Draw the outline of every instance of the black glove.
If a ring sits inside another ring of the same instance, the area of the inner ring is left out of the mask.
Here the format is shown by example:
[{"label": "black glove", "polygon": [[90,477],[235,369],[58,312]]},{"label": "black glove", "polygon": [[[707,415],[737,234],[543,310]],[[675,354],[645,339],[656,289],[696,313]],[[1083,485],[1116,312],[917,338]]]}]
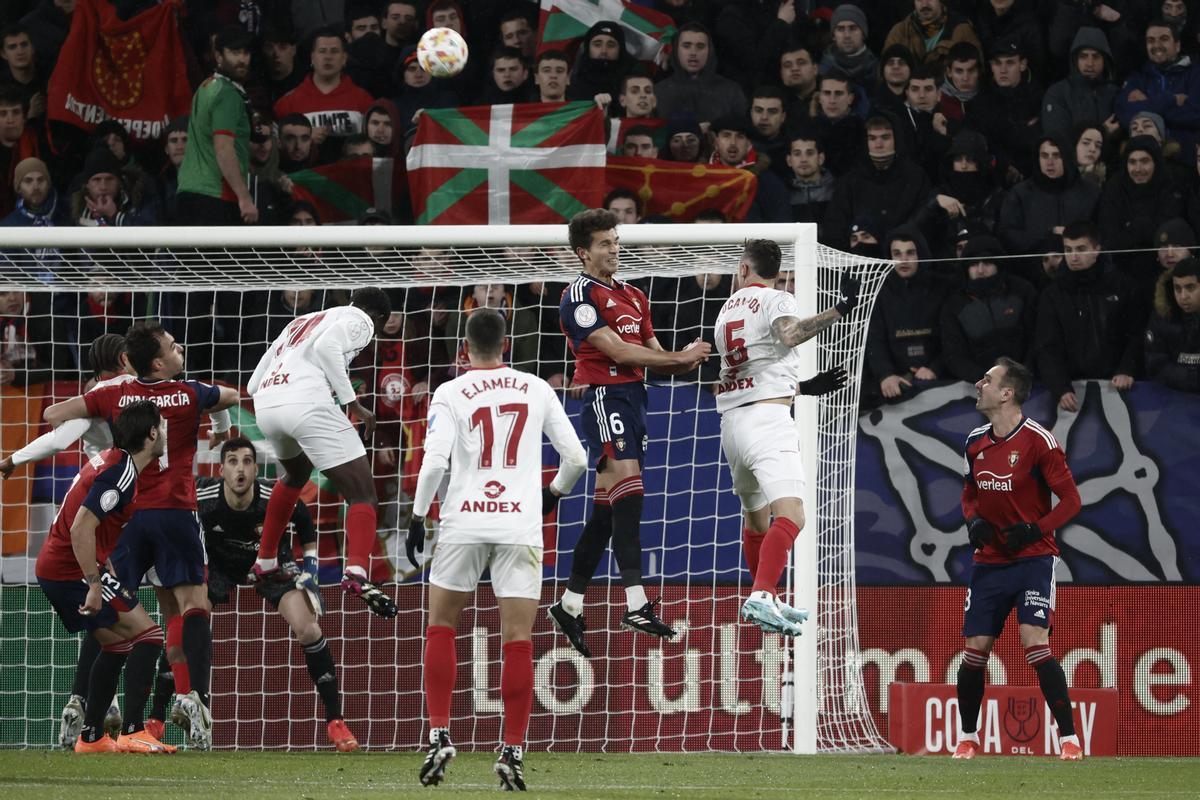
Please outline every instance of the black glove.
[{"label": "black glove", "polygon": [[798,387],[798,394],[810,396],[820,396],[834,392],[845,386],[847,379],[847,374],[845,369],[840,366],[820,373],[808,380],[799,382]]},{"label": "black glove", "polygon": [[1030,522],[1022,522],[1005,529],[1006,545],[1009,552],[1015,554],[1043,538],[1043,533],[1036,523]]},{"label": "black glove", "polygon": [[993,526],[980,517],[976,517],[967,522],[968,538],[971,545],[977,549],[980,549],[993,542],[995,535],[995,530]]},{"label": "black glove", "polygon": [[841,297],[834,307],[844,318],[857,305],[859,292],[861,285],[861,279],[852,277],[849,268],[843,270],[840,281],[840,293]]},{"label": "black glove", "polygon": [[551,491],[550,487],[548,486],[542,488],[542,515],[547,516],[555,510],[560,499],[560,496]]},{"label": "black glove", "polygon": [[409,529],[406,541],[406,552],[408,559],[413,566],[418,568],[422,565],[416,560],[416,553],[423,552],[426,535],[424,519],[419,517],[413,516],[410,521]]}]

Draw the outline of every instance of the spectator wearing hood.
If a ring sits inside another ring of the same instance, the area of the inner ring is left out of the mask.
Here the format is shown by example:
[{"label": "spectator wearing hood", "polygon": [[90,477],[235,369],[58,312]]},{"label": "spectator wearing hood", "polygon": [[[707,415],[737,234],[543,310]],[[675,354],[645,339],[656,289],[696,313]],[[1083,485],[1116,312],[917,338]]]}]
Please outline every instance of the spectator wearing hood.
[{"label": "spectator wearing hood", "polygon": [[[1148,136],[1137,136],[1129,141],[1120,167],[1105,184],[1099,205],[1098,218],[1102,244],[1107,251],[1146,250],[1154,246],[1154,237],[1162,220],[1182,216],[1185,206],[1183,193],[1174,185],[1163,166],[1158,142]],[[1158,274],[1153,252],[1114,253],[1114,261],[1136,284],[1145,301],[1149,303]]]},{"label": "spectator wearing hood", "polygon": [[905,104],[899,117],[913,142],[913,156],[929,175],[937,175],[943,157],[951,143],[948,120],[938,108],[941,100],[940,83],[942,79],[942,70],[929,65],[919,65],[913,70],[905,90]]},{"label": "spectator wearing hood", "polygon": [[1043,136],[1036,149],[1037,166],[1033,175],[1013,188],[1003,202],[997,227],[998,236],[1011,254],[1033,254],[1046,249],[1052,235],[1061,234],[1065,226],[1075,221],[1093,219],[1099,201],[1100,189],[1093,182],[1080,178],[1070,148],[1055,137]]},{"label": "spectator wearing hood", "polygon": [[991,0],[987,2],[980,2],[975,16],[974,29],[979,38],[984,52],[990,54],[997,49],[998,43],[1015,42],[1027,61],[1030,69],[1035,76],[1043,76],[1047,61],[1047,51],[1043,24],[1038,17],[1035,0]]},{"label": "spectator wearing hood", "polygon": [[709,31],[700,24],[687,24],[678,31],[671,57],[672,73],[656,85],[659,114],[666,118],[683,113],[690,113],[703,123],[731,115],[744,116],[748,110],[746,98],[739,84],[717,73],[717,61]]},{"label": "spectator wearing hood", "polygon": [[829,246],[845,249],[849,240],[849,223],[860,214],[869,214],[878,219],[883,230],[888,231],[909,221],[922,207],[930,191],[929,177],[909,155],[908,136],[895,119],[884,112],[871,117],[866,123],[865,144],[868,158],[838,179],[832,200],[826,214],[823,236]]},{"label": "spectator wearing hood", "polygon": [[981,92],[973,109],[974,119],[977,129],[986,133],[992,154],[996,157],[1001,174],[1007,183],[1015,183],[1031,175],[1034,167],[1031,154],[1041,133],[1039,119],[1044,92],[1034,79],[1022,43],[1015,39],[995,41],[988,55],[988,68],[990,72],[990,85]]},{"label": "spectator wearing hood", "polygon": [[1160,272],[1170,271],[1177,263],[1190,255],[1197,245],[1195,233],[1186,220],[1176,217],[1167,220],[1160,225],[1155,233],[1154,240],[1154,245],[1157,249],[1155,259]]},{"label": "spectator wearing hood", "polygon": [[999,241],[987,234],[969,240],[964,249],[960,268],[966,272],[965,286],[948,296],[942,308],[940,322],[943,358],[949,376],[972,383],[976,382],[1000,357],[1005,356],[1026,364],[1031,363],[1033,336],[1036,324],[1038,300],[1036,289],[1025,280],[1000,269],[1005,253]]},{"label": "spectator wearing hood", "polygon": [[728,115],[714,121],[710,130],[713,151],[710,160],[711,164],[744,169],[758,176],[755,195],[744,222],[791,222],[789,195],[781,179],[769,170],[770,158],[757,154],[751,144],[754,129],[743,116]]},{"label": "spectator wearing hood", "polygon": [[825,158],[823,144],[819,136],[811,130],[799,129],[792,135],[786,161],[792,173],[790,181],[792,218],[793,222],[814,222],[819,226],[823,223],[828,205],[832,199],[835,185],[834,176],[824,168]]},{"label": "spectator wearing hood", "polygon": [[[1149,111],[1141,111],[1134,115],[1128,127],[1130,138],[1142,135],[1151,136],[1161,148],[1163,167],[1176,187],[1186,193],[1197,182],[1194,158],[1195,148],[1190,149],[1186,153],[1178,141],[1167,137],[1166,123],[1160,115]],[[1114,163],[1119,160],[1115,153],[1106,153],[1107,158]],[[1122,142],[1121,147],[1122,153],[1127,146],[1127,142]],[[1115,151],[1115,146],[1108,149]]]},{"label": "spectator wearing hood", "polygon": [[1126,390],[1133,385],[1141,354],[1141,343],[1146,317],[1146,306],[1138,300],[1137,290],[1130,280],[1110,263],[1101,249],[1100,235],[1093,223],[1085,220],[1069,224],[1063,232],[1064,268],[1060,268],[1058,277],[1042,291],[1039,303],[1035,342],[1038,372],[1063,411],[1079,411],[1079,401],[1070,382],[1082,379],[1109,379],[1115,389]]},{"label": "spectator wearing hood", "polygon": [[400,74],[401,91],[394,101],[400,126],[397,130],[403,137],[402,142],[407,143],[415,133],[417,124],[416,118],[419,111],[428,108],[452,108],[462,104],[460,97],[455,90],[452,83],[444,80],[435,80],[421,66],[417,58],[415,45],[406,48],[403,56],[397,65]]},{"label": "spectator wearing hood", "polygon": [[[997,184],[986,140],[979,132],[966,127],[956,135],[940,167],[938,182],[914,221],[927,238],[935,255],[939,258],[954,256],[956,238],[959,231],[967,227],[977,231],[992,233],[1003,199],[1003,191]],[[958,273],[957,268],[949,268],[949,272]]]},{"label": "spectator wearing hood", "polygon": [[879,61],[879,73],[876,90],[870,99],[870,108],[874,111],[890,111],[898,115],[903,113],[906,100],[906,89],[917,63],[905,45],[894,44],[881,54]]},{"label": "spectator wearing hood", "polygon": [[607,107],[614,115],[618,110],[613,102],[620,94],[622,79],[637,67],[636,61],[626,50],[624,29],[617,22],[601,21],[594,24],[583,37],[567,89],[567,98],[572,101],[593,100],[599,95],[606,95],[608,99]]},{"label": "spectator wearing hood", "polygon": [[879,60],[868,48],[866,40],[869,30],[866,15],[855,5],[846,3],[834,9],[830,21],[833,41],[821,60],[822,71],[837,67],[855,83],[871,94],[877,88],[879,73]]},{"label": "spectator wearing hood", "polygon": [[1080,125],[1091,125],[1102,127],[1108,137],[1120,128],[1113,111],[1118,89],[1112,79],[1114,72],[1112,52],[1104,32],[1094,27],[1083,27],[1078,29],[1071,47],[1069,58],[1070,64],[1068,77],[1050,86],[1043,97],[1041,115],[1042,133],[1066,141]]},{"label": "spectator wearing hood", "polygon": [[1097,0],[1058,0],[1042,3],[1044,12],[1049,11],[1049,23],[1046,27],[1047,48],[1050,59],[1059,60],[1066,54],[1068,43],[1072,51],[1078,31],[1083,27],[1093,27],[1103,33],[1111,49],[1111,61],[1114,75],[1126,75],[1139,63],[1144,49],[1140,42],[1141,25],[1155,13],[1148,8],[1154,0],[1110,0],[1104,3]]},{"label": "spectator wearing hood", "polygon": [[82,171],[76,180],[80,187],[71,197],[71,216],[79,226],[129,226],[152,225],[156,222],[151,211],[142,209],[136,205],[124,187],[120,163],[107,147],[97,147],[87,157]]},{"label": "spectator wearing hood", "polygon": [[884,43],[884,50],[896,43],[905,45],[919,62],[927,64],[941,64],[953,46],[963,41],[979,48],[980,43],[969,20],[955,12],[948,9],[945,0],[914,0],[914,11],[892,27]]},{"label": "spectator wearing hood", "polygon": [[489,59],[488,77],[475,103],[481,105],[498,105],[530,102],[536,99],[535,90],[530,71],[520,51],[516,48],[502,45],[494,50]]},{"label": "spectator wearing hood", "polygon": [[913,227],[901,226],[887,236],[887,254],[895,263],[895,269],[884,279],[871,316],[865,359],[870,378],[864,378],[864,395],[873,395],[866,405],[873,406],[881,399],[893,401],[909,396],[915,382],[936,380],[946,373],[941,354],[940,315],[947,292],[945,287],[921,262],[931,257],[922,233]]},{"label": "spectator wearing hood", "polygon": [[154,209],[155,216],[161,216],[161,191],[157,182],[137,161],[133,153],[133,141],[124,125],[115,120],[110,119],[99,124],[93,131],[89,150],[106,145],[121,164],[123,184],[127,192],[136,204],[141,207]]},{"label": "spectator wearing hood", "polygon": [[1187,257],[1178,263],[1172,271],[1164,273],[1157,284],[1154,308],[1144,338],[1144,352],[1147,377],[1179,391],[1200,393],[1200,261],[1193,257]]},{"label": "spectator wearing hood", "polygon": [[401,157],[401,127],[397,107],[391,100],[381,99],[368,108],[364,118],[364,133],[372,143],[375,157],[385,157],[396,158]]},{"label": "spectator wearing hood", "polygon": [[1183,55],[1178,31],[1169,24],[1157,19],[1146,28],[1146,51],[1148,58],[1144,65],[1127,78],[1116,98],[1115,109],[1121,125],[1127,127],[1137,112],[1147,110],[1159,114],[1166,123],[1168,136],[1177,140],[1186,151],[1191,152],[1200,136],[1200,67],[1192,63],[1190,57]]}]

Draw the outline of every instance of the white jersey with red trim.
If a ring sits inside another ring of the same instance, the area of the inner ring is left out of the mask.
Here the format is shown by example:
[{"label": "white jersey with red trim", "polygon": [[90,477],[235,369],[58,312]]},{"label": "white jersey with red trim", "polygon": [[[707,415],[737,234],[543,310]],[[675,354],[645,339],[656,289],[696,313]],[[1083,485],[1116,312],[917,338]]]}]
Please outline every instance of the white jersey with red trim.
[{"label": "white jersey with red trim", "polygon": [[[564,461],[554,485],[559,492],[567,492],[586,467],[586,455],[555,391],[538,376],[505,367],[474,369],[438,387],[430,403],[421,478],[422,482],[428,469],[449,466],[449,478],[441,492],[439,543],[513,544],[542,548],[542,436],[544,432]],[[431,487],[418,484],[413,513],[425,516]]]},{"label": "white jersey with red trim", "polygon": [[715,341],[722,365],[716,397],[717,410],[722,413],[736,407],[761,400],[795,396],[798,381],[799,359],[794,349],[779,342],[772,329],[772,323],[781,317],[798,317],[798,307],[794,298],[788,293],[758,284],[751,284],[736,291],[724,304],[716,318]]},{"label": "white jersey with red trim", "polygon": [[293,320],[268,348],[247,385],[256,409],[297,404],[312,405],[335,397],[338,405],[346,405],[356,398],[348,373],[349,364],[371,341],[375,334],[374,323],[368,313],[350,304],[304,315]]}]

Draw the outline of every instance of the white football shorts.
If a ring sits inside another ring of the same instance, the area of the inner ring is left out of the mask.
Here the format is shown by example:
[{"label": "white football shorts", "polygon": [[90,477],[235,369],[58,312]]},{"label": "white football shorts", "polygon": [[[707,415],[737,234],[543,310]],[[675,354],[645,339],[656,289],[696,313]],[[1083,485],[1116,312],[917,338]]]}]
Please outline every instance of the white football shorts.
[{"label": "white football shorts", "polygon": [[429,580],[431,584],[447,590],[465,592],[474,591],[485,568],[489,567],[494,595],[498,598],[523,598],[541,600],[543,548],[526,545],[475,543],[438,543],[432,559]]},{"label": "white football shorts", "polygon": [[357,431],[345,413],[335,405],[323,403],[318,405],[292,404],[256,409],[257,426],[274,449],[277,459],[293,458],[303,452],[317,469],[324,471],[366,455],[366,451]]},{"label": "white football shorts", "polygon": [[731,471],[734,491],[739,497],[745,510],[756,511],[779,499],[787,497],[802,498],[806,486],[800,451],[799,435],[787,405],[775,403],[755,403],[729,410],[721,416],[721,438],[722,448]]}]

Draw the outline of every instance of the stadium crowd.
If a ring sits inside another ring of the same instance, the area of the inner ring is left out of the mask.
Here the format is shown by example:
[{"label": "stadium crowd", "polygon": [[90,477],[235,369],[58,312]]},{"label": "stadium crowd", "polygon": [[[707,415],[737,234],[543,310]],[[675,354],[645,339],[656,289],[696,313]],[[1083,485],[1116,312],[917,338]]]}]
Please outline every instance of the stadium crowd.
[{"label": "stadium crowd", "polygon": [[[999,355],[1029,363],[1067,411],[1077,408],[1072,379],[1109,379],[1118,390],[1151,378],[1185,391],[1200,391],[1200,269],[1190,256],[1200,229],[1200,63],[1200,16],[1180,0],[860,0],[634,0],[670,16],[678,27],[664,67],[637,61],[625,50],[627,30],[615,21],[596,22],[571,51],[539,50],[534,2],[298,0],[187,0],[182,31],[202,119],[176,118],[147,146],[111,119],[88,133],[47,118],[47,83],[70,26],[75,0],[9,0],[0,14],[0,226],[149,225],[197,223],[322,224],[313,204],[292,201],[288,172],[364,155],[403,157],[422,109],[477,104],[594,100],[624,135],[615,145],[625,155],[720,164],[753,171],[759,180],[747,221],[815,221],[825,245],[897,263],[876,304],[869,337],[865,405],[905,398],[924,380],[976,380]],[[347,299],[318,287],[304,291],[126,294],[0,293],[0,382],[21,385],[80,375],[80,344],[146,316],[158,317],[189,347],[189,371],[242,385],[265,347],[293,316]],[[397,291],[388,332],[363,366],[384,402],[420,400],[463,367],[461,328],[471,308],[490,304],[514,318],[513,364],[536,371],[560,389],[572,384],[557,317],[559,286],[529,285]],[[730,278],[705,274],[647,285],[666,348],[710,332]],[[460,76],[433,80],[416,60],[415,43],[424,29],[454,27],[469,41],[472,57]],[[604,201],[628,223],[664,221],[642,215],[639,197],[616,189]],[[218,92],[236,86],[234,134],[226,137]],[[364,213],[360,224],[412,224],[411,211]],[[156,5],[153,0],[115,0],[124,19]],[[36,253],[52,286],[57,253]],[[215,71],[231,80],[201,82]],[[713,211],[697,222],[724,221]],[[715,382],[715,363],[701,377]],[[401,436],[384,424],[380,436]]]}]

